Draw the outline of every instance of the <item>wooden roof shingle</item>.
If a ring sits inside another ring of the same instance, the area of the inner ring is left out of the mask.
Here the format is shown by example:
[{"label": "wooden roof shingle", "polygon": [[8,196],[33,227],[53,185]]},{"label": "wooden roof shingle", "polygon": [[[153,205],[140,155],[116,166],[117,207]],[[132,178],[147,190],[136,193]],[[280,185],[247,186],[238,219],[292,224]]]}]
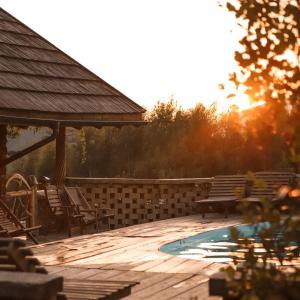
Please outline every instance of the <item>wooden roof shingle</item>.
[{"label": "wooden roof shingle", "polygon": [[34,120],[49,120],[70,122],[74,124],[78,121],[88,124],[102,121],[129,122],[142,121],[142,114],[146,111],[140,106],[63,52],[1,8],[0,9],[0,122],[8,119],[27,118]]}]

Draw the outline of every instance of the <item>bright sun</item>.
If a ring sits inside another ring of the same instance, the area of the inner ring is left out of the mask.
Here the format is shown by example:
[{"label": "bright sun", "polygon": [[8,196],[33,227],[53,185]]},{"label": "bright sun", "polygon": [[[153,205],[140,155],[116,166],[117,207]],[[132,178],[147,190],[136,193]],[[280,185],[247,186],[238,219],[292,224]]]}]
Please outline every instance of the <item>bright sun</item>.
[{"label": "bright sun", "polygon": [[220,99],[216,101],[217,106],[217,110],[220,112],[225,112],[229,110],[230,110],[230,108],[234,106],[239,110],[237,111],[242,111],[250,109],[259,106],[263,105],[266,103],[264,101],[260,101],[256,102],[251,101],[250,97],[244,93],[240,92],[236,94],[236,96],[229,98],[231,99],[225,98],[220,98]]}]

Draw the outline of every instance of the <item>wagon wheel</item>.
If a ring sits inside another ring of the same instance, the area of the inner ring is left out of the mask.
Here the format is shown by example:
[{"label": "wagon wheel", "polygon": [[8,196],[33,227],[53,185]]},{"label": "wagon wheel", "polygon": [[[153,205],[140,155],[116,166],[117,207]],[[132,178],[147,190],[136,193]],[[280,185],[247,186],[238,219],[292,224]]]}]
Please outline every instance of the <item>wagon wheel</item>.
[{"label": "wagon wheel", "polygon": [[19,220],[27,222],[31,216],[29,209],[30,202],[31,188],[27,181],[26,180],[22,175],[15,173],[17,174],[14,174],[7,180],[6,185],[6,191],[20,191],[25,192],[25,196],[16,196],[12,198],[7,198],[6,200],[7,204],[13,213],[17,216]]}]

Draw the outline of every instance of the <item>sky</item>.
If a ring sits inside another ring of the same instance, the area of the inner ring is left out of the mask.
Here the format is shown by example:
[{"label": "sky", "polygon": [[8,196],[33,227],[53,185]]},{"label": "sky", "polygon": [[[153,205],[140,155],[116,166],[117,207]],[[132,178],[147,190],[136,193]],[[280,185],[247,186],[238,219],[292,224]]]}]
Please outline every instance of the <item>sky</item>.
[{"label": "sky", "polygon": [[198,103],[202,103],[207,106],[218,100],[220,107],[226,108],[237,99],[225,100],[226,92],[218,89],[218,84],[227,82],[229,73],[235,70],[234,52],[237,48],[241,33],[233,16],[226,9],[218,6],[218,0],[42,0],[0,0],[1,7],[10,13],[72,57],[133,100],[150,110],[159,101],[166,101],[172,97],[185,109],[193,107]]}]

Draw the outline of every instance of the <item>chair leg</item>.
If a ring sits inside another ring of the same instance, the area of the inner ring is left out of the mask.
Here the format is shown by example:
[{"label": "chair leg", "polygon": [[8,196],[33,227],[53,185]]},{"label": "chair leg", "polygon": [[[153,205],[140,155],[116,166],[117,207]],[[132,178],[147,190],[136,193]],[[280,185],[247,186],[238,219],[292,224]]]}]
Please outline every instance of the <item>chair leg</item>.
[{"label": "chair leg", "polygon": [[26,234],[35,244],[39,244],[39,243],[36,238],[35,238],[31,232],[27,232]]},{"label": "chair leg", "polygon": [[80,235],[83,235],[83,227],[81,223],[80,226]]},{"label": "chair leg", "polygon": [[200,205],[200,211],[202,215],[202,218],[205,218],[205,214],[206,214],[205,210],[205,206],[203,206],[201,207]]},{"label": "chair leg", "polygon": [[100,229],[99,226],[99,215],[97,212],[95,216],[95,220],[96,232],[98,233]]},{"label": "chair leg", "polygon": [[68,232],[68,236],[71,237],[72,235],[71,226],[71,222],[69,217],[68,216],[67,222]]},{"label": "chair leg", "polygon": [[228,207],[225,203],[225,205],[223,205],[224,209],[225,218],[228,218]]},{"label": "chair leg", "polygon": [[108,229],[110,230],[111,229],[111,225],[110,220],[112,218],[108,217]]}]

